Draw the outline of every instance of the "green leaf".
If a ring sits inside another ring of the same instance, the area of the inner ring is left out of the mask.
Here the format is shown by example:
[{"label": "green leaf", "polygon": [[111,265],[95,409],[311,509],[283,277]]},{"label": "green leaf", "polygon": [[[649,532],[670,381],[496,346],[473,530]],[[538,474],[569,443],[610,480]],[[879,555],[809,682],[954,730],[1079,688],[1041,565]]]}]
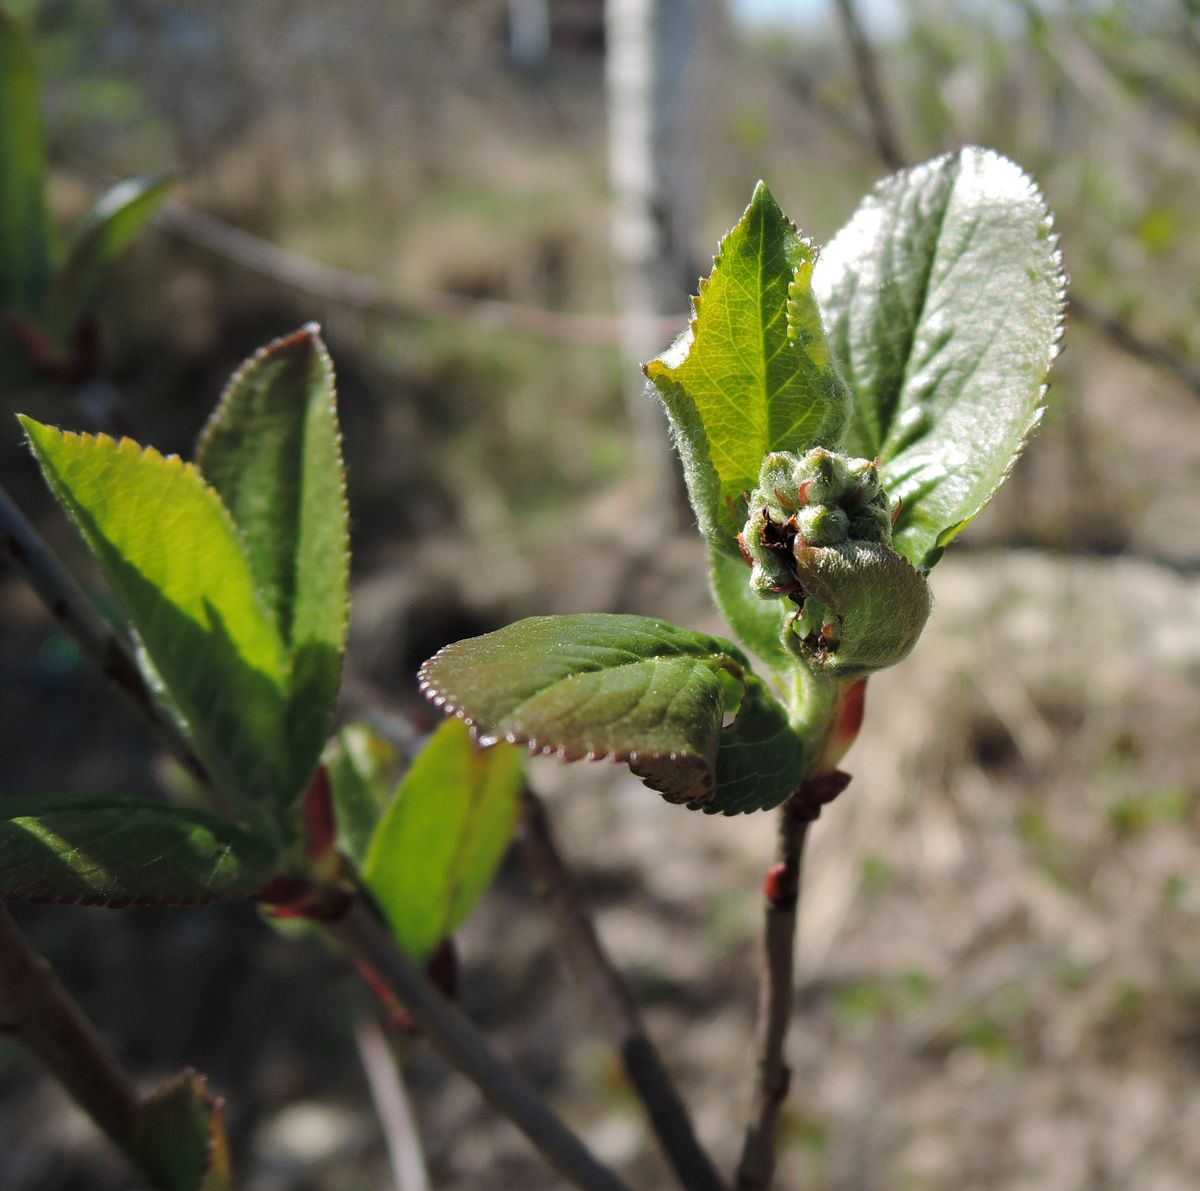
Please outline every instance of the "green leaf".
[{"label": "green leaf", "polygon": [[120,181],[106,191],[80,219],[73,229],[67,248],[65,261],[55,280],[56,314],[64,324],[91,307],[104,272],[124,249],[166,196],[173,182],[172,178],[162,173]]},{"label": "green leaf", "polygon": [[399,944],[418,961],[426,959],[438,944],[457,929],[489,884],[508,845],[515,824],[524,769],[521,751],[501,742],[485,749],[475,745],[465,724],[452,719],[441,724],[419,754],[401,782],[370,844],[363,876],[386,917]]},{"label": "green leaf", "polygon": [[751,569],[740,556],[735,558],[721,551],[709,549],[710,583],[718,607],[742,644],[780,674],[790,673],[796,660],[783,643],[783,633],[786,622],[794,607],[789,608],[782,600],[763,600],[750,588]]},{"label": "green leaf", "polygon": [[139,1164],[157,1191],[230,1191],[232,1181],[227,1144],[222,1120],[224,1101],[210,1093],[204,1076],[189,1068],[154,1090],[142,1103],[135,1146]]},{"label": "green leaf", "polygon": [[295,766],[283,732],[288,663],[280,636],[253,585],[250,568],[230,516],[194,466],[126,440],[62,432],[24,417],[20,418],[48,484],[92,550],[142,646],[141,660],[153,689],[159,692],[219,787],[244,811],[266,826],[259,803],[289,801],[297,794]]},{"label": "green leaf", "polygon": [[[633,772],[669,800],[711,812],[732,813],[778,805],[804,777],[805,748],[788,726],[783,710],[753,673],[745,656],[730,642],[649,618],[601,614],[527,618],[496,632],[447,646],[421,668],[424,693],[474,727],[482,741],[503,739],[569,760],[609,758],[628,763]],[[738,711],[732,726],[721,726],[727,709]]]},{"label": "green leaf", "polygon": [[855,414],[845,448],[855,454],[882,458],[881,478],[890,498],[903,500],[892,545],[922,570],[934,565],[946,543],[981,510],[1005,478],[1042,413],[1046,377],[1061,337],[1064,279],[1049,212],[1034,184],[1016,165],[990,151],[970,147],[885,179],[823,252],[813,279],[834,351],[854,392]]},{"label": "green leaf", "polygon": [[336,409],[333,365],[314,323],[262,349],[235,372],[197,447],[197,464],[237,523],[258,592],[263,596],[288,655],[291,670],[287,714],[295,793],[302,791],[315,766],[330,727],[339,684],[348,613],[348,515]]},{"label": "green leaf", "polygon": [[392,746],[366,724],[352,723],[344,726],[327,747],[323,759],[330,780],[339,844],[361,869],[377,825],[389,801],[400,759]]},{"label": "green leaf", "polygon": [[201,811],[131,798],[97,796],[93,797],[12,797],[0,799],[0,900],[120,905],[192,905],[252,896],[271,875],[273,853],[266,843],[226,820]]},{"label": "green leaf", "polygon": [[814,445],[836,445],[848,414],[849,394],[829,355],[810,284],[814,253],[760,181],[741,221],[722,239],[711,276],[701,282],[690,327],[663,356],[644,367],[662,399],[673,424],[691,499],[702,531],[712,545],[733,555],[744,515],[737,507],[743,493],[755,487],[764,454],[775,449],[802,453]]},{"label": "green leaf", "polygon": [[53,265],[52,228],[46,203],[46,165],[41,123],[38,76],[30,39],[19,22],[0,8],[0,309],[8,308],[34,316],[45,314]]}]

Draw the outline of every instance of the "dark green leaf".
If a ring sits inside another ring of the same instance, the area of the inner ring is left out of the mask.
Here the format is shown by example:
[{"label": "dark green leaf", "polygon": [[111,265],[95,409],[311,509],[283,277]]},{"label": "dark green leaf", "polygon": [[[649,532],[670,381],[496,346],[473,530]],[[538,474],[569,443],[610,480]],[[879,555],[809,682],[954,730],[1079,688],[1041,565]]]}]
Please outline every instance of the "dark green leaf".
[{"label": "dark green leaf", "polygon": [[881,477],[890,497],[904,500],[893,538],[894,547],[922,570],[934,564],[946,543],[983,508],[1009,471],[1042,412],[1045,380],[1061,335],[1064,280],[1049,213],[1034,184],[1013,163],[989,151],[971,147],[885,179],[823,252],[813,282],[835,352],[854,393],[855,415],[845,447],[860,456],[882,458]]},{"label": "dark green leaf", "polygon": [[143,648],[141,658],[152,688],[159,692],[218,785],[249,816],[262,813],[262,800],[280,801],[297,795],[295,764],[283,730],[288,679],[286,654],[274,623],[255,590],[249,566],[231,518],[194,466],[125,440],[67,433],[21,418],[47,482],[97,558]]},{"label": "dark green leaf", "polygon": [[0,900],[123,905],[193,905],[253,895],[271,875],[273,853],[265,843],[228,821],[202,811],[130,798],[98,796],[94,797],[13,797],[0,799]]},{"label": "dark green leaf", "polygon": [[334,805],[338,840],[343,849],[360,868],[365,860],[372,836],[394,789],[400,759],[392,746],[365,724],[354,723],[344,726],[327,747],[323,760],[328,773]]},{"label": "dark green leaf", "polygon": [[19,22],[0,8],[0,309],[10,308],[35,317],[45,313],[53,267],[52,231],[46,201],[46,165],[41,123],[38,77],[30,40]]},{"label": "dark green leaf", "polygon": [[[421,668],[421,679],[426,695],[473,726],[481,740],[503,739],[569,760],[610,758],[628,763],[633,772],[669,800],[715,812],[732,813],[778,805],[804,777],[804,746],[788,727],[783,711],[753,674],[743,653],[728,641],[645,617],[590,614],[525,619],[497,632],[449,645]],[[734,725],[721,727],[726,710],[740,703]],[[757,740],[768,745],[761,755],[746,746]]]},{"label": "dark green leaf", "polygon": [[222,1120],[224,1101],[208,1091],[206,1078],[189,1068],[155,1090],[143,1101],[135,1145],[141,1166],[157,1191],[230,1191],[232,1181],[226,1140]]},{"label": "dark green leaf", "polygon": [[745,512],[737,507],[743,493],[755,487],[764,454],[775,449],[802,453],[814,445],[836,445],[848,413],[849,393],[831,362],[810,285],[814,253],[760,182],[742,219],[722,240],[711,276],[701,282],[690,327],[663,356],[644,368],[660,395],[673,423],[692,502],[702,531],[713,546],[733,555]]},{"label": "dark green leaf", "polygon": [[398,942],[417,960],[425,960],[442,940],[458,928],[491,881],[514,829],[523,774],[522,752],[503,742],[484,749],[475,745],[465,724],[453,719],[443,722],[418,755],[396,792],[372,840],[363,871],[368,886],[381,907]]},{"label": "dark green leaf", "polygon": [[56,279],[56,313],[63,324],[68,324],[76,315],[91,308],[102,276],[166,196],[172,184],[170,176],[158,174],[121,181],[105,192],[81,218],[73,230],[68,244],[64,263]]},{"label": "dark green leaf", "polygon": [[199,442],[196,463],[229,510],[241,534],[257,589],[264,597],[291,661],[287,723],[293,759],[293,792],[302,790],[314,767],[329,730],[338,689],[348,613],[348,518],[332,362],[313,324],[262,349],[235,373]]}]

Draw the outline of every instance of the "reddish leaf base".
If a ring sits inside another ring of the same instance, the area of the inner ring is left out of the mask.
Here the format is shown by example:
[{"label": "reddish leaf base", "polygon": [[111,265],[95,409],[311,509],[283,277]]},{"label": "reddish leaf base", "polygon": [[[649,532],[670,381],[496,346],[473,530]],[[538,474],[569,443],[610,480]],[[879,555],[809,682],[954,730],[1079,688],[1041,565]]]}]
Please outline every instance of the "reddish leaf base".
[{"label": "reddish leaf base", "polygon": [[[409,1014],[375,970],[361,960],[356,960],[355,965],[360,975],[383,1009],[390,1025],[400,1033],[413,1037],[420,1036],[421,1031]],[[448,1000],[453,1001],[456,997],[458,978],[458,964],[457,951],[452,938],[447,938],[435,949],[426,966],[425,972],[431,982]]]},{"label": "reddish leaf base", "polygon": [[331,921],[343,917],[353,900],[354,892],[349,886],[317,884],[302,878],[286,876],[275,876],[255,894],[257,901],[267,903],[267,912],[279,919],[311,919],[321,921]]},{"label": "reddish leaf base", "polygon": [[337,833],[331,788],[327,768],[323,765],[319,765],[303,798],[303,815],[305,827],[306,857],[311,862],[319,861],[333,851]]}]

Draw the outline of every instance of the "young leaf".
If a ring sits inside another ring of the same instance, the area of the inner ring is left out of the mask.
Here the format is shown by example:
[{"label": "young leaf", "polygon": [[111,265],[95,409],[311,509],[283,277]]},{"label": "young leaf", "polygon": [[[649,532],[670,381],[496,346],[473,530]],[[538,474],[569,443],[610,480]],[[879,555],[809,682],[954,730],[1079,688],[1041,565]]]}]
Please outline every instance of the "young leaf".
[{"label": "young leaf", "polygon": [[46,173],[37,72],[30,40],[19,22],[0,8],[0,306],[38,317],[45,311],[53,265],[52,230],[45,199]]},{"label": "young leaf", "polygon": [[263,841],[224,819],[198,810],[130,798],[100,796],[94,797],[13,797],[0,799],[0,900],[77,903],[104,905],[192,905],[252,896],[271,875],[273,852]]},{"label": "young leaf", "polygon": [[744,559],[710,548],[710,583],[716,603],[739,640],[751,651],[778,673],[787,674],[795,664],[795,659],[783,643],[783,631],[787,619],[793,610],[783,602],[763,600],[751,589],[749,581],[751,572]]},{"label": "young leaf", "polygon": [[702,532],[713,546],[733,555],[743,516],[733,506],[757,481],[763,456],[773,450],[804,451],[815,445],[836,445],[848,414],[849,394],[829,355],[810,284],[814,253],[760,181],[741,221],[722,239],[711,276],[701,282],[690,327],[663,356],[644,367],[665,405],[674,429],[691,498]]},{"label": "young leaf", "polygon": [[439,943],[460,925],[491,880],[509,842],[515,823],[523,771],[521,752],[502,742],[484,750],[475,745],[466,726],[453,718],[441,724],[414,761],[399,786],[372,839],[364,867],[364,877],[402,947],[418,962],[427,958]]},{"label": "young leaf", "polygon": [[339,844],[361,869],[379,821],[389,801],[400,759],[393,747],[366,724],[352,723],[344,726],[327,747],[323,758],[329,777]]},{"label": "young leaf", "polygon": [[193,466],[125,440],[61,432],[22,416],[21,420],[48,484],[92,550],[140,642],[150,683],[161,695],[219,787],[252,817],[255,802],[287,800],[298,792],[296,766],[283,732],[287,667],[283,644],[253,585],[250,569],[230,516]]},{"label": "young leaf", "polygon": [[235,373],[197,445],[197,466],[218,493],[240,531],[257,589],[263,596],[291,661],[287,714],[297,791],[304,787],[327,736],[339,684],[348,613],[348,516],[335,401],[334,368],[314,323],[263,348]]},{"label": "young leaf", "polygon": [[890,498],[903,500],[892,545],[921,570],[933,566],[947,542],[981,510],[1004,479],[1042,413],[1046,376],[1061,337],[1064,279],[1048,210],[1034,184],[1016,165],[990,151],[970,147],[885,179],[822,253],[813,281],[835,353],[854,392],[855,415],[845,446],[850,453],[883,460],[879,475]]},{"label": "young leaf", "polygon": [[[804,777],[804,744],[789,729],[782,709],[752,672],[744,655],[730,642],[649,618],[601,614],[528,618],[493,633],[451,644],[425,663],[421,671],[422,688],[434,702],[464,719],[483,740],[503,739],[569,760],[610,758],[628,763],[633,772],[669,800],[713,812],[732,813],[778,805]],[[732,726],[721,727],[727,708],[738,712]],[[746,745],[764,743],[762,757]]]},{"label": "young leaf", "polygon": [[210,1093],[204,1076],[188,1068],[159,1087],[143,1101],[135,1144],[140,1166],[159,1191],[229,1191],[233,1183],[222,1119],[224,1101]]},{"label": "young leaf", "polygon": [[74,228],[67,246],[65,261],[55,280],[57,314],[64,323],[89,308],[104,273],[166,196],[173,182],[169,175],[157,174],[120,181],[106,191],[81,218]]}]

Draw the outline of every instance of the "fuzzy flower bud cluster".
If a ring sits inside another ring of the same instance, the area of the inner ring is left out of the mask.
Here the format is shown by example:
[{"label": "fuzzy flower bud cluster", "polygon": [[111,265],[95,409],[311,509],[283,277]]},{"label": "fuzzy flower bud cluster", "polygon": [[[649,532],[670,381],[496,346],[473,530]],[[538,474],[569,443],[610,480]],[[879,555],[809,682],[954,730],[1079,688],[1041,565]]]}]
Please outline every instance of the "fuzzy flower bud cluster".
[{"label": "fuzzy flower bud cluster", "polygon": [[749,498],[749,516],[738,542],[751,571],[750,586],[761,599],[789,599],[797,606],[784,638],[790,649],[812,666],[841,678],[860,677],[898,661],[913,647],[931,608],[925,578],[890,547],[893,514],[875,462],[816,447],[802,456],[780,451],[764,457],[758,486]]}]

